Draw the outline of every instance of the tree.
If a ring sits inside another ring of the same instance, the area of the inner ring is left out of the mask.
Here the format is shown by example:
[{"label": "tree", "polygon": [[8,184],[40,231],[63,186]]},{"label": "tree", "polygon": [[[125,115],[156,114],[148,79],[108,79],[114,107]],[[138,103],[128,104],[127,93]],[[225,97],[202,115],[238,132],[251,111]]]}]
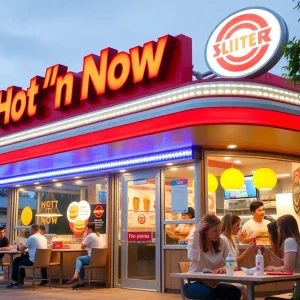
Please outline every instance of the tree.
[{"label": "tree", "polygon": [[[284,70],[287,72],[282,75],[286,78],[292,83],[294,87],[300,87],[300,39],[295,37],[287,43],[284,50],[284,56],[287,60],[287,66],[284,67]],[[294,9],[300,10],[300,1],[298,1],[297,4]],[[298,19],[298,22],[300,22],[300,19]]]}]

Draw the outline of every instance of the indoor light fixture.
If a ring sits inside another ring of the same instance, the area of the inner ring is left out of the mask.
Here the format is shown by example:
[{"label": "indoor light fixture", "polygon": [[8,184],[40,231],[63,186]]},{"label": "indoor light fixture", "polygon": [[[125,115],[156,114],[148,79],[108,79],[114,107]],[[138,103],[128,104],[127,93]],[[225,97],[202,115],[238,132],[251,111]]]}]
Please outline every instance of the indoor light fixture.
[{"label": "indoor light fixture", "polygon": [[276,174],[272,169],[268,168],[260,168],[258,169],[257,169],[253,176],[253,183],[256,189],[261,190],[271,190],[276,186],[277,182],[277,178]]},{"label": "indoor light fixture", "polygon": [[231,160],[231,157],[224,157],[224,160]]},{"label": "indoor light fixture", "polygon": [[121,173],[125,173],[127,171],[123,169],[119,171]]},{"label": "indoor light fixture", "polygon": [[194,170],[194,166],[188,166],[187,168],[192,170],[193,168]]},{"label": "indoor light fixture", "polygon": [[240,160],[236,160],[235,159],[234,164],[240,164],[242,162]]},{"label": "indoor light fixture", "polygon": [[62,183],[56,183],[55,186],[57,187],[61,187],[62,185]]},{"label": "indoor light fixture", "polygon": [[58,200],[56,200],[51,190],[47,192],[47,197],[41,201],[41,203],[39,211],[36,215],[38,217],[61,217],[62,215],[59,210],[58,207]]},{"label": "indoor light fixture", "polygon": [[175,165],[172,163],[168,163],[165,165],[170,166]]},{"label": "indoor light fixture", "polygon": [[75,183],[78,184],[82,184],[83,181],[81,180],[76,180]]},{"label": "indoor light fixture", "polygon": [[277,174],[276,177],[279,178],[284,177],[288,177],[292,175],[290,174],[286,173],[288,174]]},{"label": "indoor light fixture", "polygon": [[42,187],[40,186],[36,186],[36,189],[42,189]]},{"label": "indoor light fixture", "polygon": [[174,171],[175,171],[179,168],[176,167],[174,167],[169,170]]},{"label": "indoor light fixture", "polygon": [[270,85],[257,83],[240,83],[224,81],[209,83],[196,83],[186,86],[177,88],[156,94],[113,106],[66,119],[23,131],[0,138],[0,146],[3,146],[28,140],[60,132],[102,121],[127,115],[129,113],[135,113],[154,108],[190,99],[192,97],[222,96],[227,95],[234,96],[247,95],[257,97],[263,97],[267,99],[289,103],[300,106],[300,93],[291,91],[283,88],[271,87]]},{"label": "indoor light fixture", "polygon": [[39,183],[39,182],[35,182],[34,185],[40,184]]},{"label": "indoor light fixture", "polygon": [[231,144],[233,145],[228,145],[227,148],[232,149],[238,148],[237,147],[237,145],[235,145]]},{"label": "indoor light fixture", "polygon": [[218,187],[218,183],[217,179],[212,173],[208,173],[208,193],[212,193],[216,192],[216,191]]},{"label": "indoor light fixture", "polygon": [[0,185],[4,185],[11,184],[21,183],[29,181],[34,181],[42,179],[44,180],[48,180],[54,177],[63,176],[73,176],[76,174],[88,173],[104,171],[113,171],[120,168],[124,167],[149,166],[153,164],[162,163],[172,160],[176,161],[181,160],[188,160],[193,158],[193,147],[178,149],[141,156],[122,159],[110,161],[101,162],[87,165],[84,166],[72,167],[42,172],[12,177],[8,177],[4,179],[0,179]]},{"label": "indoor light fixture", "polygon": [[243,187],[244,183],[244,177],[243,173],[239,170],[235,168],[228,168],[230,169],[226,169],[222,174],[220,180],[221,186],[227,191],[234,191],[239,190]]}]

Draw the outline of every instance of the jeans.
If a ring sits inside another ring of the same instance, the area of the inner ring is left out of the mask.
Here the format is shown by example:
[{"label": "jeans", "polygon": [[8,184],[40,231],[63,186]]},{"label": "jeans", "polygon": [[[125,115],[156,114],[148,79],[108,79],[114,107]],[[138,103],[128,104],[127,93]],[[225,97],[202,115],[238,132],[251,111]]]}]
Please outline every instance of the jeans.
[{"label": "jeans", "polygon": [[241,296],[241,291],[236,287],[230,284],[224,283],[220,283],[216,288],[212,288],[208,286],[202,282],[195,282],[191,283],[186,283],[184,286],[184,294],[187,298],[194,299],[212,300],[217,298],[223,300],[240,300]]},{"label": "jeans", "polygon": [[84,268],[83,270],[82,265],[88,265],[90,262],[90,256],[86,255],[87,256],[81,256],[76,259],[75,271],[79,272],[79,278],[80,280],[84,280]]},{"label": "jeans", "polygon": [[[4,259],[4,257],[1,257],[0,259],[0,263],[3,263]],[[4,269],[2,265],[0,268],[0,272],[1,270],[3,273]]]}]

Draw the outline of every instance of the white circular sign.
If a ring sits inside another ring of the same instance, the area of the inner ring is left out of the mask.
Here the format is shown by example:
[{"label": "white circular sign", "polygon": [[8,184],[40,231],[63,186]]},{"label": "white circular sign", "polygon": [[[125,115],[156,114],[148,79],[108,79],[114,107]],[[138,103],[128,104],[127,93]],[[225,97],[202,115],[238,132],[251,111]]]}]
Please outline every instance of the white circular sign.
[{"label": "white circular sign", "polygon": [[85,200],[81,200],[80,202],[73,202],[68,206],[67,213],[67,217],[69,222],[74,223],[77,219],[84,221],[88,219],[89,219],[91,211],[89,203]]},{"label": "white circular sign", "polygon": [[266,72],[274,66],[283,55],[283,44],[288,41],[288,30],[286,24],[282,18],[271,10],[264,8],[256,8],[254,7],[241,10],[234,13],[223,20],[214,30],[208,40],[205,52],[206,61],[211,71],[221,77],[240,78],[246,77],[251,78],[256,77]]}]

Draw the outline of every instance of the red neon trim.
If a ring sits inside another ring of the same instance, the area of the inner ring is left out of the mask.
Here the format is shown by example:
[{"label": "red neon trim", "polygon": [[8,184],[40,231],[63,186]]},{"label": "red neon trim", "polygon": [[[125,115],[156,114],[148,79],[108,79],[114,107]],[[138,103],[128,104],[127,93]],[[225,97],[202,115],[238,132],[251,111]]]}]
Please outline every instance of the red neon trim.
[{"label": "red neon trim", "polygon": [[300,131],[300,116],[279,112],[253,108],[238,108],[228,107],[224,108],[220,107],[218,108],[205,108],[186,111],[146,120],[117,127],[107,129],[45,144],[31,147],[6,153],[0,155],[0,165],[44,156],[64,152],[83,148],[132,138],[186,127],[201,125],[235,124],[244,125],[253,125],[280,128],[289,130]]}]

